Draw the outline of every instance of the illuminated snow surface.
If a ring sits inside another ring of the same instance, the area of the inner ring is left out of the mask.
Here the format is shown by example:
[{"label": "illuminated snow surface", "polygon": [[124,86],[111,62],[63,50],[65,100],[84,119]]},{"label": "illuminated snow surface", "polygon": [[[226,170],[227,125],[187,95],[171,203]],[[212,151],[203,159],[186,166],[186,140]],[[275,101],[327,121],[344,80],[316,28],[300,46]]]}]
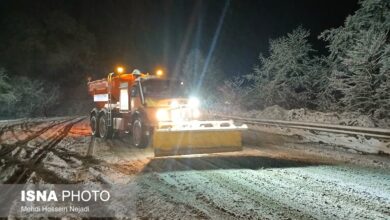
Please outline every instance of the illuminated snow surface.
[{"label": "illuminated snow surface", "polygon": [[[244,135],[245,147],[243,152],[163,158],[154,158],[152,148],[137,149],[130,144],[131,140],[125,136],[106,141],[91,138],[87,119],[79,118],[54,118],[56,119],[19,120],[0,123],[0,159],[0,182],[5,183],[95,183],[118,184],[135,183],[137,186],[135,215],[139,218],[172,218],[259,219],[390,219],[390,156],[364,155],[324,144],[310,143],[300,143],[290,138],[264,133],[248,132]],[[116,217],[122,216],[119,209]]]}]

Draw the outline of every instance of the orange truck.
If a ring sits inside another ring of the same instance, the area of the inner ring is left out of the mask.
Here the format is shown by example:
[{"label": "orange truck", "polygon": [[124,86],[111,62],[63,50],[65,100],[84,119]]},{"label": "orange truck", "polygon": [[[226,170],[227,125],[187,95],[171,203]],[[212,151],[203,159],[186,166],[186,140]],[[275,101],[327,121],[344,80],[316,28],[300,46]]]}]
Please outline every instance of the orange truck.
[{"label": "orange truck", "polygon": [[242,150],[241,137],[241,131],[247,129],[246,125],[237,126],[231,121],[213,121],[201,120],[200,101],[194,97],[190,97],[188,89],[183,81],[165,78],[158,76],[142,73],[138,70],[128,73],[124,73],[122,68],[117,71],[109,74],[107,78],[99,80],[88,82],[89,94],[93,97],[95,106],[90,113],[90,123],[92,135],[105,139],[111,138],[120,133],[131,134],[133,145],[140,148],[150,146],[154,148],[155,156],[168,156],[186,154],[210,153]]}]

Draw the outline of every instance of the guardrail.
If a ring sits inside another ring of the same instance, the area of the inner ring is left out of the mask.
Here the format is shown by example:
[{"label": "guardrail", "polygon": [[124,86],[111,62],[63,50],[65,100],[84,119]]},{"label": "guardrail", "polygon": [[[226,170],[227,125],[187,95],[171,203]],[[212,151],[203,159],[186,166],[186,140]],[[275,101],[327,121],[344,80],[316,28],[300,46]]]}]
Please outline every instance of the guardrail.
[{"label": "guardrail", "polygon": [[219,114],[212,114],[218,118],[231,119],[248,124],[268,126],[285,127],[310,130],[326,132],[333,133],[338,133],[352,135],[362,135],[368,137],[372,137],[384,139],[390,139],[390,129],[374,128],[352,126],[336,125],[332,124],[316,123],[306,122],[290,121],[276,120],[258,119],[235,116]]}]

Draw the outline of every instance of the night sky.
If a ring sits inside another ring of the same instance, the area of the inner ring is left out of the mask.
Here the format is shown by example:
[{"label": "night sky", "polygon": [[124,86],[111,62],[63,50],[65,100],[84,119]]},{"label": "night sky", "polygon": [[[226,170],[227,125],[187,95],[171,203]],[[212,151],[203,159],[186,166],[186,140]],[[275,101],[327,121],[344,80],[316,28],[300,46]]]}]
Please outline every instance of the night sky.
[{"label": "night sky", "polygon": [[200,48],[206,57],[209,51],[222,13],[225,7],[226,12],[219,36],[216,42],[212,57],[222,69],[227,76],[239,74],[245,74],[251,71],[257,60],[259,53],[267,54],[269,39],[284,35],[300,25],[311,31],[311,42],[320,53],[326,54],[325,43],[316,38],[323,30],[342,25],[346,17],[358,8],[357,0],[330,1],[296,0],[275,1],[255,0],[233,0],[229,1],[217,0],[204,1],[177,0],[117,1],[88,0],[22,1],[18,0],[8,1],[2,0],[0,19],[12,15],[24,14],[35,17],[43,17],[49,12],[54,10],[63,11],[71,16],[96,37],[96,50],[95,63],[91,70],[102,76],[118,64],[123,64],[129,68],[138,68],[145,70],[151,70],[158,66],[165,66],[168,70],[173,71],[175,67],[180,69],[180,65],[188,52],[194,48]]}]

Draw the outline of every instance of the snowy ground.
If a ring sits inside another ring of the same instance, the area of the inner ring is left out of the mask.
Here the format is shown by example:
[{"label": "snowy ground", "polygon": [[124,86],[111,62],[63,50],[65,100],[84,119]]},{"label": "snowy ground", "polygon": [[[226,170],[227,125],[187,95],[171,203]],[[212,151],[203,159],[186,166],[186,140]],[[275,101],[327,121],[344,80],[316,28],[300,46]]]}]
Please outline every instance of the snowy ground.
[{"label": "snowy ground", "polygon": [[243,152],[163,158],[154,158],[152,149],[137,149],[130,145],[130,139],[125,136],[112,140],[105,141],[91,137],[87,118],[57,118],[46,120],[13,121],[0,123],[0,183],[7,183],[100,183],[116,184],[121,183],[135,183],[139,192],[136,193],[136,217],[141,218],[175,218],[236,219],[240,218],[255,219],[390,219],[390,156],[362,155],[324,144],[304,143],[295,142],[294,138],[260,132],[250,131],[244,134],[245,147]]}]

